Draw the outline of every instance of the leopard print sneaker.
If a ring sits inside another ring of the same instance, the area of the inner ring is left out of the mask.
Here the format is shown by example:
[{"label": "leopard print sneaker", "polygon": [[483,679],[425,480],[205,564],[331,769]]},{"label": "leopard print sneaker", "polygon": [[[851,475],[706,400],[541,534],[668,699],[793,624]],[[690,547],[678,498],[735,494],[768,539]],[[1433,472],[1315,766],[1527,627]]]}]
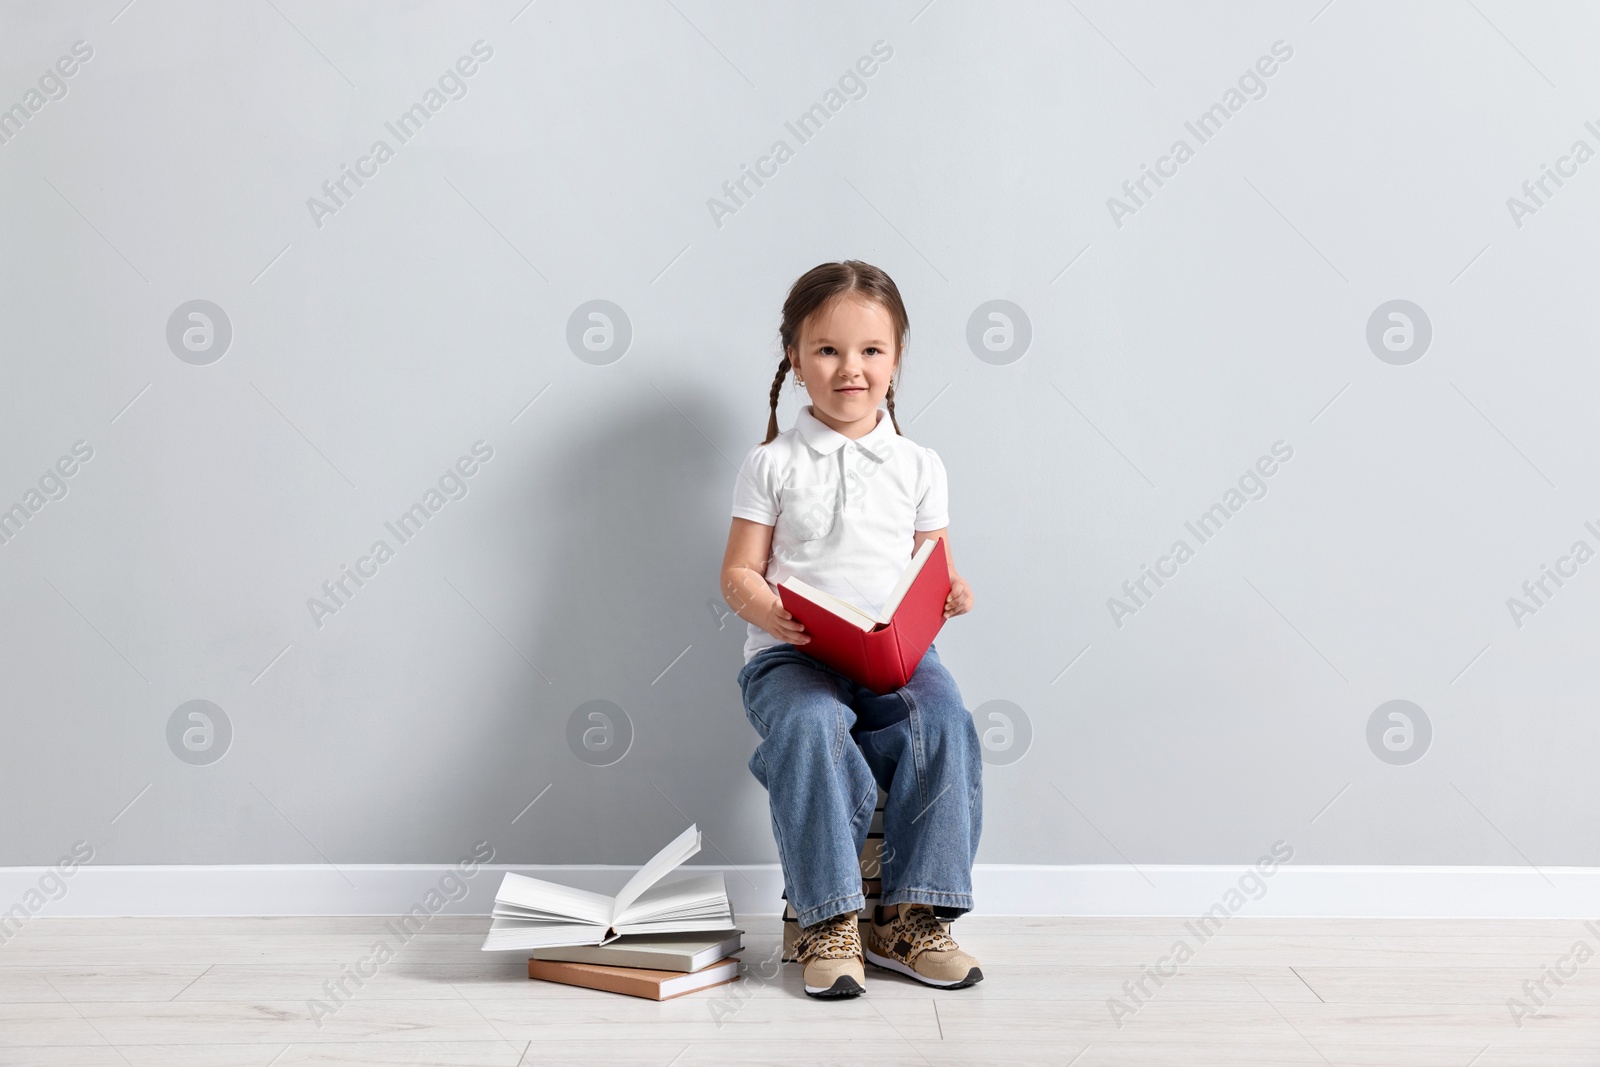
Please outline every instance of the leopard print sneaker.
[{"label": "leopard print sneaker", "polygon": [[963,951],[948,934],[929,906],[901,904],[897,917],[882,925],[876,912],[866,940],[865,958],[876,966],[901,973],[930,986],[952,989],[970,986],[984,978],[975,958]]},{"label": "leopard print sneaker", "polygon": [[804,987],[807,995],[819,998],[844,998],[857,996],[864,992],[864,969],[857,913],[852,911],[803,928],[796,943],[796,954],[804,969]]}]

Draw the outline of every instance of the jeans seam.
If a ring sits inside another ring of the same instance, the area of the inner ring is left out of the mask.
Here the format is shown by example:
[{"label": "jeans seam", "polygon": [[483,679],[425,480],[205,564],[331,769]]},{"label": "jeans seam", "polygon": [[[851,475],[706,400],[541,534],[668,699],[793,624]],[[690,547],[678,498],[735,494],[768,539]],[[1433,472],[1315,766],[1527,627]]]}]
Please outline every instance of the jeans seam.
[{"label": "jeans seam", "polygon": [[832,757],[832,761],[836,765],[840,763],[844,752],[843,746],[848,734],[844,721],[844,705],[837,698],[835,693],[834,705],[835,723],[835,733]]},{"label": "jeans seam", "polygon": [[926,769],[923,757],[922,730],[920,707],[914,695],[902,690],[910,706],[907,720],[910,736],[912,762],[918,798],[919,811],[925,811],[930,802],[927,797],[928,785],[926,778]]},{"label": "jeans seam", "polygon": [[[742,701],[748,718],[756,725],[763,738],[770,732],[770,725],[754,712],[754,705],[749,696],[749,683],[742,679],[740,684]],[[745,672],[741,671],[741,676]]]},{"label": "jeans seam", "polygon": [[806,909],[812,911],[833,905],[841,901],[849,900],[861,895],[859,890],[854,890],[827,899],[818,904]]},{"label": "jeans seam", "polygon": [[770,726],[756,714],[749,703],[747,701],[746,706],[747,717],[751,719],[758,727],[764,738],[766,734],[770,733]]},{"label": "jeans seam", "polygon": [[[864,799],[858,803],[856,808],[851,814],[850,818],[852,823],[862,810],[869,804],[873,804],[875,810],[875,805],[877,789],[876,779],[873,776],[873,787]],[[868,833],[870,833],[870,817],[869,819]],[[869,763],[869,776],[871,769]]]},{"label": "jeans seam", "polygon": [[797,909],[797,921],[802,928],[814,925],[819,922],[844,912],[824,910],[835,907],[841,902],[862,898],[863,903],[852,910],[859,912],[864,908],[864,898],[861,891],[858,890],[831,898],[806,910],[809,914],[823,913],[811,923],[804,923]]},{"label": "jeans seam", "polygon": [[[971,908],[973,899],[971,893],[957,893],[941,890],[914,888],[903,888],[883,895],[883,902],[885,906],[898,903],[926,903]],[[912,895],[921,898],[937,898],[935,899],[913,899]]]}]

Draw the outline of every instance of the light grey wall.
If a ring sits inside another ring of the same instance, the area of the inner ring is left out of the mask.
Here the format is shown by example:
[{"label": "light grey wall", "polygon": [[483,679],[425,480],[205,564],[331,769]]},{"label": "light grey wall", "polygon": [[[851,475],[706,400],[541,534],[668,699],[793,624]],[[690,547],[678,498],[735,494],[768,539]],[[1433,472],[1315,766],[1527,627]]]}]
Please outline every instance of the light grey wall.
[{"label": "light grey wall", "polygon": [[[912,315],[901,424],[949,465],[954,559],[977,591],[977,612],[948,625],[939,646],[996,749],[986,775],[985,862],[1249,862],[1282,837],[1305,863],[1594,864],[1600,562],[1589,562],[1519,619],[1506,602],[1579,540],[1600,549],[1592,314],[1600,160],[1532,200],[1520,188],[1581,142],[1600,150],[1599,16],[1584,4],[1182,3],[763,5],[704,2],[428,4],[110,0],[2,9],[0,105],[19,103],[79,40],[93,53],[1,148],[0,506],[20,502],[73,446],[93,453],[0,549],[0,864],[47,864],[85,838],[101,863],[449,862],[487,838],[503,862],[638,862],[693,819],[706,831],[710,863],[776,858],[736,685],[744,627],[716,606],[734,466],[764,427],[779,305],[792,278],[821,260],[861,256],[896,277]],[[569,744],[569,719],[594,699],[623,708],[633,736],[620,762],[592,767]],[[493,52],[405,145],[385,128],[481,40]],[[620,359],[568,345],[568,319],[593,299],[622,308],[632,337]],[[1279,443],[1293,453],[1205,544],[1186,528]],[[805,144],[788,127],[878,43],[892,54]],[[411,542],[385,529],[478,442],[482,461]],[[306,602],[383,539],[395,552],[338,611],[315,622]],[[307,201],[382,138],[395,152],[336,212],[315,219]],[[1204,144],[1188,127],[1279,42],[1282,59]],[[194,299],[219,307],[233,335],[220,360],[178,344]],[[1368,721],[1388,700],[1412,701],[1432,728],[1392,754]],[[733,211],[707,203],[781,139],[793,153]],[[1181,538],[1194,555],[1123,614],[1107,604]],[[995,299],[1032,332],[1026,352],[972,348]],[[1432,338],[1396,353],[1367,338],[1395,299]],[[181,741],[191,700],[214,702],[232,730],[193,754]],[[1122,191],[1182,139],[1193,152],[1162,185]]]}]

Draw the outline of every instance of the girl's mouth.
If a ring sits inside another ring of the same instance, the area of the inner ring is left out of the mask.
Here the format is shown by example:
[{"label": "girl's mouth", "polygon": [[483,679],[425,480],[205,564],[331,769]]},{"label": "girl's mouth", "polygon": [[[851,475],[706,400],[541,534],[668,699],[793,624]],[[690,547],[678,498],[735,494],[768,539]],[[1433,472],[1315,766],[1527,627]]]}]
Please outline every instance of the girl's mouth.
[{"label": "girl's mouth", "polygon": [[852,394],[863,393],[867,391],[865,387],[842,387],[835,390],[837,392]]}]

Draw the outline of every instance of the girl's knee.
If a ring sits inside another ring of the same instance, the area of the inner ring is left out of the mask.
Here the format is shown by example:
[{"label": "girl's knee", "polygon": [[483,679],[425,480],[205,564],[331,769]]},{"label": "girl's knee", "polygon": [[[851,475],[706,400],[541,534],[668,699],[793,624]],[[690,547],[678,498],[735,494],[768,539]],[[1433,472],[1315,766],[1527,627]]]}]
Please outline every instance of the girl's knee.
[{"label": "girl's knee", "polygon": [[846,731],[838,702],[831,700],[793,701],[772,717],[764,744],[782,751],[788,759],[811,757],[832,759]]},{"label": "girl's knee", "polygon": [[920,730],[925,734],[960,743],[976,743],[976,732],[971,715],[956,695],[952,694],[943,699],[917,703]]}]

